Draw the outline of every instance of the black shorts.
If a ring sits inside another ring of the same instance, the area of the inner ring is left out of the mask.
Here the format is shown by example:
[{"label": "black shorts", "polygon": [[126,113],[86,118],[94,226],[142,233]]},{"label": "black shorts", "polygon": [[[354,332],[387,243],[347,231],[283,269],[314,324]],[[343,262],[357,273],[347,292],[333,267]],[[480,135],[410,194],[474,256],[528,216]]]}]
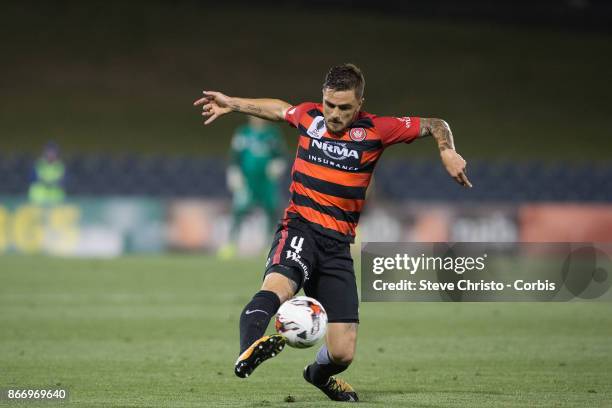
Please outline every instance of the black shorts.
[{"label": "black shorts", "polygon": [[356,281],[349,243],[339,241],[321,234],[311,229],[306,221],[299,219],[289,219],[281,223],[276,232],[272,246],[267,259],[265,275],[272,272],[277,272],[296,282],[298,288],[296,293],[303,287],[305,295],[317,299],[323,306],[327,313],[329,322],[359,322],[358,313],[359,304]]}]

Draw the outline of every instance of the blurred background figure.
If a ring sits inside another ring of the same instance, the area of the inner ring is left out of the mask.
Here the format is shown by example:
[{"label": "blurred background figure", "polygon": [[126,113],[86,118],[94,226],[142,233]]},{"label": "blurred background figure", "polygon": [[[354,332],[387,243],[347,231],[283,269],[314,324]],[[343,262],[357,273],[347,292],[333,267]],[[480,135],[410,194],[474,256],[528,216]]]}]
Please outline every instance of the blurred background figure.
[{"label": "blurred background figure", "polygon": [[65,167],[59,155],[59,146],[53,142],[49,142],[45,147],[41,156],[35,161],[33,171],[33,179],[29,188],[29,198],[31,203],[36,205],[45,206],[57,205],[63,202],[65,198],[65,192],[63,187],[63,183],[65,175]]},{"label": "blurred background figure", "polygon": [[246,215],[257,207],[261,207],[265,213],[268,232],[271,233],[278,217],[280,200],[279,189],[279,181],[286,168],[286,146],[278,126],[257,117],[249,116],[248,123],[238,128],[233,136],[231,144],[231,155],[227,175],[227,181],[228,187],[232,194],[232,215],[229,238],[229,242],[220,248],[219,257],[226,259],[235,256],[242,223]]}]

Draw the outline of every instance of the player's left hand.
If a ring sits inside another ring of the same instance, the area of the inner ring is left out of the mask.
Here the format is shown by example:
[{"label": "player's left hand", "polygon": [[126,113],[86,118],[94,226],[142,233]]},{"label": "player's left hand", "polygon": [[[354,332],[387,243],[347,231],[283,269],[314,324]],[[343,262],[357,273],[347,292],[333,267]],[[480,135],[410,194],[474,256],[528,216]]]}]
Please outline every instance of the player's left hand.
[{"label": "player's left hand", "polygon": [[467,163],[455,150],[451,149],[445,149],[440,153],[442,161],[448,173],[452,177],[461,185],[470,189],[472,186],[466,175],[466,167]]}]

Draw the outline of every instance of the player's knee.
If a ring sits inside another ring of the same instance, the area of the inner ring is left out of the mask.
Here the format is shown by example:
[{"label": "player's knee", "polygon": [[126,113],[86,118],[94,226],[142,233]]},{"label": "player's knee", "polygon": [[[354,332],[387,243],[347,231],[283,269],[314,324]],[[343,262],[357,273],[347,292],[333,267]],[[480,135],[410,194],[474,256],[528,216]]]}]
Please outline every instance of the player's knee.
[{"label": "player's knee", "polygon": [[352,363],[356,351],[357,335],[357,323],[329,323],[328,328],[327,347],[330,358],[332,361],[338,364],[348,365]]},{"label": "player's knee", "polygon": [[334,363],[342,365],[349,365],[352,363],[354,356],[354,350],[351,348],[340,350],[330,350],[329,353],[331,359]]},{"label": "player's knee", "polygon": [[337,364],[348,365],[352,363],[355,354],[356,344],[356,339],[351,336],[347,336],[341,341],[335,342],[330,348],[328,344],[328,352],[331,360]]},{"label": "player's knee", "polygon": [[265,278],[261,288],[263,290],[267,290],[276,293],[280,300],[281,304],[292,297],[295,293],[297,288],[295,283],[290,279],[279,273],[271,272]]}]

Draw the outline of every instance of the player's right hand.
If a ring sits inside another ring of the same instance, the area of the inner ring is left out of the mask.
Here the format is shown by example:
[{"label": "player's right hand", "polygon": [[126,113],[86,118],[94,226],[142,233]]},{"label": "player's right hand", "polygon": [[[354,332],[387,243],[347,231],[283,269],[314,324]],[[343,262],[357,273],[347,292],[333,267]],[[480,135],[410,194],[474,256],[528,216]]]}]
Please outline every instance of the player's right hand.
[{"label": "player's right hand", "polygon": [[202,116],[208,119],[204,123],[206,126],[219,117],[232,111],[230,104],[231,98],[219,92],[203,90],[204,96],[193,103],[194,106],[202,105]]},{"label": "player's right hand", "polygon": [[458,183],[463,186],[468,188],[472,188],[472,184],[468,179],[466,173],[466,168],[467,162],[453,149],[446,149],[441,152],[441,158],[444,165],[447,171],[452,178]]}]

